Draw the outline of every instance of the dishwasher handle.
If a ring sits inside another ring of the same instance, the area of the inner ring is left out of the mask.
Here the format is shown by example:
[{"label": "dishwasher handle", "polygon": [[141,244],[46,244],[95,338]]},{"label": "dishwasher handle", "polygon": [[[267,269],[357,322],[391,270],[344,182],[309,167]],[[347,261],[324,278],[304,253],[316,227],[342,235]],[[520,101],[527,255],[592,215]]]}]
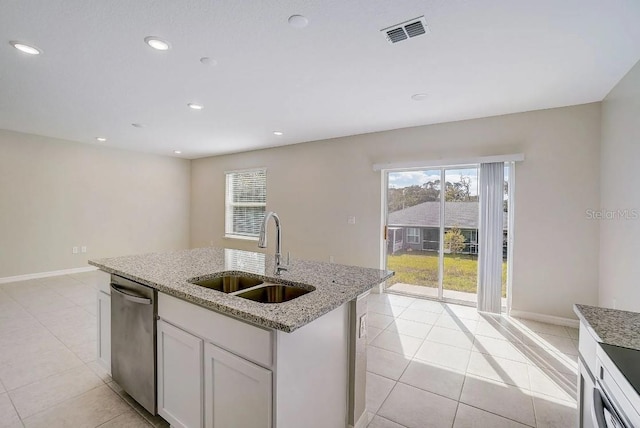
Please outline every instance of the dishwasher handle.
[{"label": "dishwasher handle", "polygon": [[125,299],[134,303],[142,304],[147,305],[152,304],[152,299],[127,293],[125,292],[114,284],[112,282],[111,287],[111,289],[115,292],[122,295]]}]

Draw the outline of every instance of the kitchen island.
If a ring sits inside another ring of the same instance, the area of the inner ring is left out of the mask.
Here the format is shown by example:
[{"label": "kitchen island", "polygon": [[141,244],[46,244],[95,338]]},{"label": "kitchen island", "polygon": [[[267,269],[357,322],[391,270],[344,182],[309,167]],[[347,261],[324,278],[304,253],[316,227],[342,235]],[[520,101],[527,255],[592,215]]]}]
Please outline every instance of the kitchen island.
[{"label": "kitchen island", "polygon": [[[292,260],[285,271],[276,276],[273,257],[259,253],[217,248],[200,249],[93,260],[89,262],[106,273],[99,288],[99,355],[105,366],[109,365],[110,344],[106,327],[110,273],[157,290],[157,412],[175,426],[313,427],[365,426],[367,421],[364,395],[366,362],[366,295],[371,288],[392,276],[393,272],[312,261]],[[304,289],[307,293],[283,303],[262,303],[192,283],[222,276],[240,276],[252,278],[259,282],[280,284]]]}]

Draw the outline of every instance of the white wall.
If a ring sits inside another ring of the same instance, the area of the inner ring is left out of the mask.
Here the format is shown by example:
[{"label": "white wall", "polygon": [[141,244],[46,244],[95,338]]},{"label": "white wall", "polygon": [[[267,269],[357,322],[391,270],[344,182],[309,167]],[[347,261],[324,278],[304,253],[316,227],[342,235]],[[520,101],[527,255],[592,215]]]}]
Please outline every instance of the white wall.
[{"label": "white wall", "polygon": [[[190,161],[113,149],[0,130],[0,278],[12,276],[87,266],[87,259],[189,247]],[[72,246],[88,246],[88,253],[72,255]]]},{"label": "white wall", "polygon": [[[565,317],[574,317],[572,306],[576,302],[596,304],[598,296],[598,224],[586,218],[585,211],[599,206],[600,103],[382,132],[231,155],[199,159],[192,162],[191,243],[193,247],[210,245],[257,250],[256,243],[224,239],[224,171],[256,167],[267,167],[267,209],[277,211],[283,222],[283,247],[297,257],[328,261],[330,254],[340,263],[379,268],[380,244],[380,209],[381,187],[380,174],[372,170],[373,163],[457,158],[524,152],[527,160],[516,168],[517,204],[515,226],[513,309]],[[347,224],[347,216],[356,216],[356,225]],[[267,252],[273,253],[273,240]]]},{"label": "white wall", "polygon": [[640,247],[640,176],[639,172],[640,152],[640,61],[632,69],[605,98],[602,104],[601,190],[601,208],[604,216],[607,211],[634,210],[637,215],[629,215],[630,219],[620,218],[598,220],[600,227],[600,268],[599,305],[640,312],[640,262],[638,258]]}]

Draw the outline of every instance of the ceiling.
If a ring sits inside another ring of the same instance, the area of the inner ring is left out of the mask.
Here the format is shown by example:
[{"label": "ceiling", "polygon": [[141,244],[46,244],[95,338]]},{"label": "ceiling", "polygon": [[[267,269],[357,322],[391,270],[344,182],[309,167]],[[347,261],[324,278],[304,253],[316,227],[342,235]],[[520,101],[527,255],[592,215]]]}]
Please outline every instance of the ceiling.
[{"label": "ceiling", "polygon": [[[189,158],[237,152],[362,133],[600,101],[640,58],[640,1],[636,0],[349,0],[272,0],[1,0],[0,5],[0,128],[98,145]],[[390,45],[380,29],[424,15],[430,33]],[[13,39],[35,45],[43,51],[41,55],[28,56],[9,45]],[[172,44],[168,51],[156,51],[143,42],[146,36],[159,36]],[[309,18],[307,28],[289,26],[288,17],[296,14]],[[205,108],[197,112],[187,107],[188,102],[202,104]],[[201,57],[213,58],[215,64],[201,64]],[[413,94],[426,94],[425,100],[413,101]],[[95,137],[107,137],[107,142],[97,142]]]}]

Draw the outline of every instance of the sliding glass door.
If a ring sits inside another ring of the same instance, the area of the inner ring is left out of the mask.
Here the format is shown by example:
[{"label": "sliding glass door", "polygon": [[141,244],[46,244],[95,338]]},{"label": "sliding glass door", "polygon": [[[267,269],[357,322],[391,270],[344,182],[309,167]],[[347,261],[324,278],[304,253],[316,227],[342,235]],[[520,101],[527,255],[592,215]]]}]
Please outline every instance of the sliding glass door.
[{"label": "sliding glass door", "polygon": [[[477,301],[478,259],[478,243],[481,236],[478,229],[479,219],[479,165],[461,167],[418,169],[385,172],[386,188],[386,247],[386,268],[395,271],[396,275],[387,282],[388,291],[458,302],[475,305]],[[504,229],[505,245],[503,256],[503,297],[506,297],[506,280],[508,184],[505,179]]]},{"label": "sliding glass door", "polygon": [[444,226],[443,289],[443,297],[454,300],[459,300],[477,303],[478,246],[478,220],[479,208],[478,185],[478,168],[473,166],[468,168],[444,169],[446,187],[444,203]]},{"label": "sliding glass door", "polygon": [[440,209],[442,169],[427,169],[387,173],[387,264],[387,269],[393,270],[397,273],[386,285],[396,292],[422,295],[434,298],[440,298],[440,258],[441,246],[440,241],[441,207]]}]

